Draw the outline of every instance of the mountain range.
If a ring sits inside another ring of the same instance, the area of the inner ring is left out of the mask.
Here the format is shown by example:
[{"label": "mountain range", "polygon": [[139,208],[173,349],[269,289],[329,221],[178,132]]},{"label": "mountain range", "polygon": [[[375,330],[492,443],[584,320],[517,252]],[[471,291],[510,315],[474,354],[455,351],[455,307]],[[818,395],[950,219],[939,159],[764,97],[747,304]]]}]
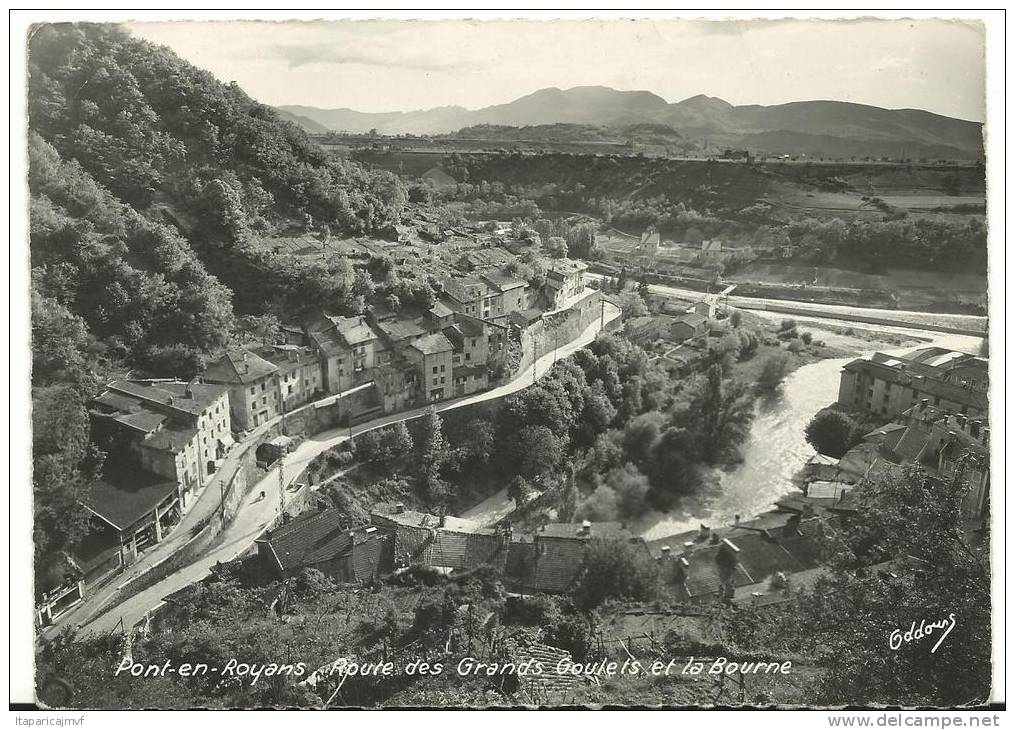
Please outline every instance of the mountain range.
[{"label": "mountain range", "polygon": [[734,146],[771,154],[799,154],[833,156],[875,156],[980,159],[983,155],[982,124],[914,109],[890,109],[842,101],[803,101],[769,106],[755,105],[735,106],[719,98],[699,95],[673,104],[649,91],[621,91],[599,85],[566,89],[546,88],[507,103],[474,110],[453,106],[406,112],[365,113],[346,108],[324,109],[308,106],[280,106],[279,111],[314,134],[327,130],[335,132],[427,135],[444,134],[475,125],[525,126],[555,124],[585,124],[613,127],[647,123],[668,125],[683,136],[722,146]]}]

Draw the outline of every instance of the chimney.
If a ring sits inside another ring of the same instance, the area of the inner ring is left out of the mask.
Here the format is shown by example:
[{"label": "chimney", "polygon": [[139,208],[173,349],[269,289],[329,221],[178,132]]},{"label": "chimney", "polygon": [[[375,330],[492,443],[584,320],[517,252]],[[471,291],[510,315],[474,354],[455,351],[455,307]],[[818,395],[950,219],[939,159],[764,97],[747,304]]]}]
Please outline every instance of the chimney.
[{"label": "chimney", "polygon": [[989,446],[989,442],[990,430],[988,426],[983,426],[981,433],[981,442],[985,445]]},{"label": "chimney", "polygon": [[676,583],[683,585],[686,581],[689,566],[689,562],[684,558],[680,557],[675,563],[673,569],[673,578]]},{"label": "chimney", "polygon": [[801,520],[801,515],[795,514],[790,516],[783,528],[782,533],[784,537],[791,537],[797,534]]},{"label": "chimney", "polygon": [[591,531],[592,524],[589,520],[582,521],[580,533],[584,535],[589,535]]},{"label": "chimney", "polygon": [[734,517],[734,524],[738,526],[741,520],[741,516],[739,514],[735,514]]},{"label": "chimney", "polygon": [[290,523],[292,519],[292,515],[287,512],[285,512],[282,516],[282,521],[284,525],[286,525]]},{"label": "chimney", "polygon": [[925,409],[928,405],[929,403],[929,399],[925,398],[920,400],[921,407]]},{"label": "chimney", "polygon": [[710,535],[710,528],[704,524],[700,524],[698,536],[699,540],[707,540]]},{"label": "chimney", "polygon": [[394,505],[393,514],[400,514],[405,511],[405,507],[404,503],[397,503]]},{"label": "chimney", "polygon": [[174,397],[171,395],[170,394],[167,401],[168,405],[174,405]]},{"label": "chimney", "polygon": [[975,438],[979,437],[981,422],[980,420],[970,421],[969,428],[969,434]]},{"label": "chimney", "polygon": [[670,546],[666,545],[661,547],[660,552],[660,558],[663,560],[668,560],[671,556],[671,550]]},{"label": "chimney", "polygon": [[439,527],[443,529],[446,525],[446,515],[442,514],[441,514],[439,518]]}]

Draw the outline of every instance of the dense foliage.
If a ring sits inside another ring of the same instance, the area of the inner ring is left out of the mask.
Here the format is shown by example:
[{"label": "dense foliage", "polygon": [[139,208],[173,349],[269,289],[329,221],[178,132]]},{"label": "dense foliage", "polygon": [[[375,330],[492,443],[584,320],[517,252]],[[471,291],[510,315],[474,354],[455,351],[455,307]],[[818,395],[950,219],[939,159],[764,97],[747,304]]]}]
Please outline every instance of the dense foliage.
[{"label": "dense foliage", "polygon": [[[960,517],[960,505],[967,487],[960,472],[953,479],[934,478],[916,466],[863,484],[855,494],[859,516],[828,536],[831,556],[828,574],[811,587],[797,591],[797,599],[780,611],[743,609],[730,622],[732,637],[746,647],[786,650],[815,657],[826,668],[821,681],[811,688],[814,704],[900,704],[910,706],[951,706],[986,702],[991,682],[991,617],[989,539],[967,529]],[[893,631],[904,633],[922,623],[943,622],[930,636],[890,644]],[[954,618],[954,625],[934,652],[932,650]]]},{"label": "dense foliage", "polygon": [[[984,272],[986,268],[986,227],[977,215],[961,221],[912,217],[867,195],[863,205],[879,214],[851,220],[835,215],[823,217],[814,212],[791,212],[759,200],[767,196],[773,181],[783,175],[808,189],[840,189],[844,181],[833,175],[834,165],[822,173],[803,166],[774,175],[763,167],[652,159],[545,154],[537,156],[514,154],[450,155],[447,164],[455,167],[456,179],[466,181],[443,196],[490,209],[503,203],[526,207],[522,215],[538,217],[539,209],[591,214],[624,231],[641,231],[653,227],[671,239],[696,244],[704,238],[720,238],[736,246],[769,247],[793,246],[796,261],[814,264],[833,264],[875,270],[893,267]],[[949,177],[941,177],[942,193],[948,194]]]}]

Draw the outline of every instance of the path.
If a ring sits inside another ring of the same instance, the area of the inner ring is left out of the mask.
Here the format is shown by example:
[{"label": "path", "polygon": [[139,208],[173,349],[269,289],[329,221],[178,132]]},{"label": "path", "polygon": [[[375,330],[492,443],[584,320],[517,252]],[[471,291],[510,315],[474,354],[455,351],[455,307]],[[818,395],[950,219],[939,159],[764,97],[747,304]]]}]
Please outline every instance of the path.
[{"label": "path", "polygon": [[[102,614],[89,619],[81,625],[81,633],[107,633],[115,628],[122,618],[124,626],[132,626],[143,618],[146,612],[159,604],[164,597],[204,577],[216,562],[229,562],[245,551],[279,513],[280,505],[279,490],[282,483],[286,504],[290,503],[295,493],[290,487],[311,461],[321,453],[348,440],[351,428],[341,427],[309,437],[284,459],[282,480],[279,479],[279,467],[272,468],[245,496],[234,520],[224,529],[214,547],[204,557]],[[548,353],[520,372],[509,382],[494,389],[434,404],[437,411],[441,412],[507,396],[524,389],[547,372],[556,360],[563,359],[592,342],[601,330],[598,318],[578,337],[554,352]],[[353,436],[401,421],[411,420],[425,415],[430,410],[429,405],[382,417],[352,427],[351,432]],[[620,317],[620,309],[607,301],[603,319],[605,325]],[[259,498],[262,490],[266,497]]]}]

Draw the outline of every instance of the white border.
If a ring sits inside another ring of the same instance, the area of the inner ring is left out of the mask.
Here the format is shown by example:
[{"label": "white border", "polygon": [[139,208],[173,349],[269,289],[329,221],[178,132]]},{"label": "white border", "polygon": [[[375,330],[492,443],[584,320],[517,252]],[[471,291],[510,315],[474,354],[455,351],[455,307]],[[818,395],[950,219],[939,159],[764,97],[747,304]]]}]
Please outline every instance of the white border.
[{"label": "white border", "polygon": [[[25,75],[25,32],[33,21],[214,20],[241,19],[285,20],[390,18],[394,19],[493,18],[568,19],[593,18],[779,18],[792,17],[826,19],[849,17],[916,18],[966,18],[984,21],[987,29],[987,150],[989,248],[992,262],[989,270],[991,327],[992,435],[996,446],[992,449],[994,609],[994,700],[1003,700],[1005,683],[1004,649],[1005,643],[1005,458],[1007,444],[1004,416],[1010,404],[1004,386],[1006,370],[1005,314],[1005,201],[1006,61],[1005,44],[1007,21],[1002,11],[974,11],[962,9],[846,10],[789,9],[785,10],[630,10],[570,9],[548,10],[395,10],[380,5],[368,10],[209,10],[196,8],[172,10],[137,10],[114,2],[112,10],[11,10],[9,30],[10,145],[7,149],[11,208],[9,263],[10,293],[10,362],[15,364],[10,376],[10,421],[5,425],[10,446],[10,562],[11,597],[9,618],[11,702],[32,700],[32,644],[31,565],[24,557],[32,554],[30,492],[30,422],[28,288],[27,215],[14,212],[27,210],[24,79]],[[777,716],[780,726],[792,726],[803,720],[809,726],[825,723],[822,717],[795,714]],[[134,717],[121,713],[102,713],[103,720],[113,725],[137,722]],[[740,718],[751,723],[774,724],[775,716],[756,713]],[[265,715],[244,715],[244,723],[263,724]],[[162,712],[145,717],[162,725]],[[472,716],[457,714],[459,721],[475,722]],[[206,716],[205,722],[221,722],[221,716]],[[306,715],[304,722],[316,722],[313,715]],[[496,714],[498,725],[506,716]]]}]

